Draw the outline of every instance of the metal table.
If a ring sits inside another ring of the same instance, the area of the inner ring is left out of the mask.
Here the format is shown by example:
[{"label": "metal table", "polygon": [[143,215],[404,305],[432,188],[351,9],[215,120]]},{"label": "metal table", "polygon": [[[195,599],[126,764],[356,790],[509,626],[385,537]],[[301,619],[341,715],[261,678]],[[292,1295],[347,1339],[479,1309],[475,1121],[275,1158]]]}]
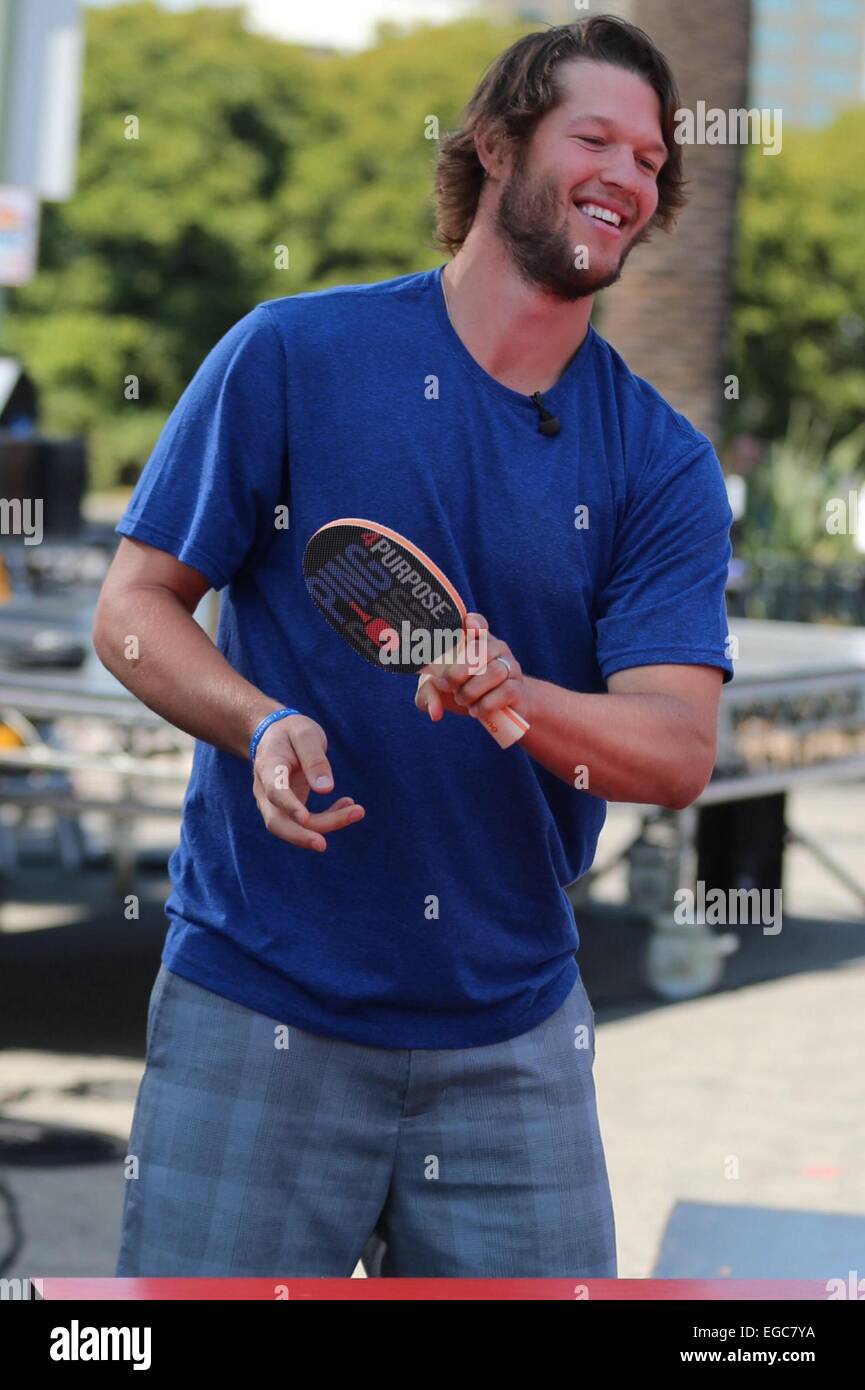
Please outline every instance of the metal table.
[{"label": "metal table", "polygon": [[[737,618],[730,623],[736,678],[723,688],[720,700],[716,765],[709,785],[694,804],[680,813],[640,806],[641,826],[638,836],[620,854],[591,870],[568,891],[574,906],[591,902],[592,885],[625,858],[633,865],[635,853],[642,857],[642,866],[632,877],[630,908],[649,918],[651,929],[643,972],[652,990],[668,999],[694,997],[715,986],[722,976],[724,958],[738,946],[739,936],[729,931],[714,933],[706,922],[679,924],[672,915],[673,892],[685,888],[697,893],[697,835],[703,808],[786,792],[800,784],[865,778],[865,629]],[[861,904],[865,904],[865,887],[842,868],[824,846],[789,828],[784,842],[801,844],[842,882]]]}]

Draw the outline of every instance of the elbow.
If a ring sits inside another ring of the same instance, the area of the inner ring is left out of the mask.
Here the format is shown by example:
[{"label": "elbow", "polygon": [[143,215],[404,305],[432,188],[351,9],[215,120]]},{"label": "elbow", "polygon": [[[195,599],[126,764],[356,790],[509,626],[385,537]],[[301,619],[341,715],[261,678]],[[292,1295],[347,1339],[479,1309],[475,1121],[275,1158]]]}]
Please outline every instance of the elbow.
[{"label": "elbow", "polygon": [[94,619],[91,632],[91,643],[94,650],[101,663],[105,666],[105,651],[106,643],[104,619],[100,613],[98,608]]},{"label": "elbow", "polygon": [[678,790],[670,795],[661,802],[663,809],[674,811],[683,811],[693,804],[698,798],[704,789],[704,785],[693,791],[683,790]]},{"label": "elbow", "polygon": [[107,618],[103,596],[100,596],[94,616],[91,632],[91,644],[100,660],[104,665],[104,654],[107,643]]},{"label": "elbow", "polygon": [[687,766],[678,766],[667,790],[666,798],[660,803],[665,809],[682,812],[697,801],[710,781],[714,767],[716,750],[714,746],[709,750],[708,757],[705,753],[700,757],[689,756]]},{"label": "elbow", "polygon": [[109,661],[112,644],[113,613],[104,588],[97,603],[91,631],[91,642],[94,650],[102,665],[110,670]]}]

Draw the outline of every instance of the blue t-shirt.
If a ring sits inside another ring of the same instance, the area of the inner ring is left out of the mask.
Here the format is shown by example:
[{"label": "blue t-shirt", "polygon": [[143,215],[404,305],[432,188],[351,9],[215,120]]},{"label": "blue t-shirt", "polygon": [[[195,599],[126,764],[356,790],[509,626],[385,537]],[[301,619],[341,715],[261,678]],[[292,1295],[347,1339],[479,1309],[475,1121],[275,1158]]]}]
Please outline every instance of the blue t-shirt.
[{"label": "blue t-shirt", "polygon": [[[448,715],[436,725],[414,706],[416,682],[369,666],[332,631],[312,605],[301,574],[305,542],[319,526],[341,516],[370,518],[406,535],[429,555],[516,655],[525,673],[573,691],[602,692],[612,672],[651,663],[707,664],[731,674],[724,597],[732,516],[712,444],[629,368],[593,328],[543,402],[562,423],[557,436],[542,436],[532,400],[498,382],[475,361],[449,322],[438,268],[382,282],[303,293],[259,304],[216,343],[172,412],[117,530],[178,557],[223,591],[217,643],[233,668],[272,698],[312,716],[326,731],[335,790],[308,803],[315,810],[348,793],[366,807],[365,820],[330,835],[324,855],[291,846],[267,832],[253,797],[251,764],[236,756],[197,742],[178,849],[173,853],[164,964],[189,980],[283,1022],[350,1042],[396,1048],[457,1048],[497,1043],[536,1027],[560,1006],[576,982],[578,934],[565,887],[590,868],[607,803],[558,779],[517,745],[503,751],[474,720]],[[275,527],[274,516],[288,504],[289,526]]]}]

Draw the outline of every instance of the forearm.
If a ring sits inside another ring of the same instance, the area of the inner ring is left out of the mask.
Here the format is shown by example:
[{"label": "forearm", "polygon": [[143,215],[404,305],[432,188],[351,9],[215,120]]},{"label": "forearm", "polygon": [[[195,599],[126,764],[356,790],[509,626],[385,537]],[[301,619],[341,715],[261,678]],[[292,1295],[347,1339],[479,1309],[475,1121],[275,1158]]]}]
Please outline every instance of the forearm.
[{"label": "forearm", "polygon": [[94,646],[102,663],[130,692],[170,723],[197,738],[246,759],[250,736],[262,718],[285,703],[270,697],[235,672],[178,597],[165,588],[144,586],[125,589],[99,605],[93,633]]},{"label": "forearm", "polygon": [[715,749],[707,749],[705,737],[696,725],[689,705],[671,696],[651,693],[627,694],[573,692],[537,678],[525,677],[531,693],[531,728],[519,745],[533,758],[571,786],[576,786],[606,800],[662,805],[678,810],[696,798],[709,776],[700,777],[707,766],[710,772]]}]

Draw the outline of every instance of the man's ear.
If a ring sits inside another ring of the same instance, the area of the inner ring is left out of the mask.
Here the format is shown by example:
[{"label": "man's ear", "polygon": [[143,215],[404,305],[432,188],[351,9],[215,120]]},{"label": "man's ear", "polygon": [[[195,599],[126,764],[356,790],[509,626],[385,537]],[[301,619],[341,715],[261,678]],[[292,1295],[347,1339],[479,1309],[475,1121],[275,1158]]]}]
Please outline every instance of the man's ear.
[{"label": "man's ear", "polygon": [[492,121],[475,134],[474,140],[477,156],[484,169],[484,178],[495,178],[500,179],[508,175],[513,157],[512,143],[498,121]]}]

